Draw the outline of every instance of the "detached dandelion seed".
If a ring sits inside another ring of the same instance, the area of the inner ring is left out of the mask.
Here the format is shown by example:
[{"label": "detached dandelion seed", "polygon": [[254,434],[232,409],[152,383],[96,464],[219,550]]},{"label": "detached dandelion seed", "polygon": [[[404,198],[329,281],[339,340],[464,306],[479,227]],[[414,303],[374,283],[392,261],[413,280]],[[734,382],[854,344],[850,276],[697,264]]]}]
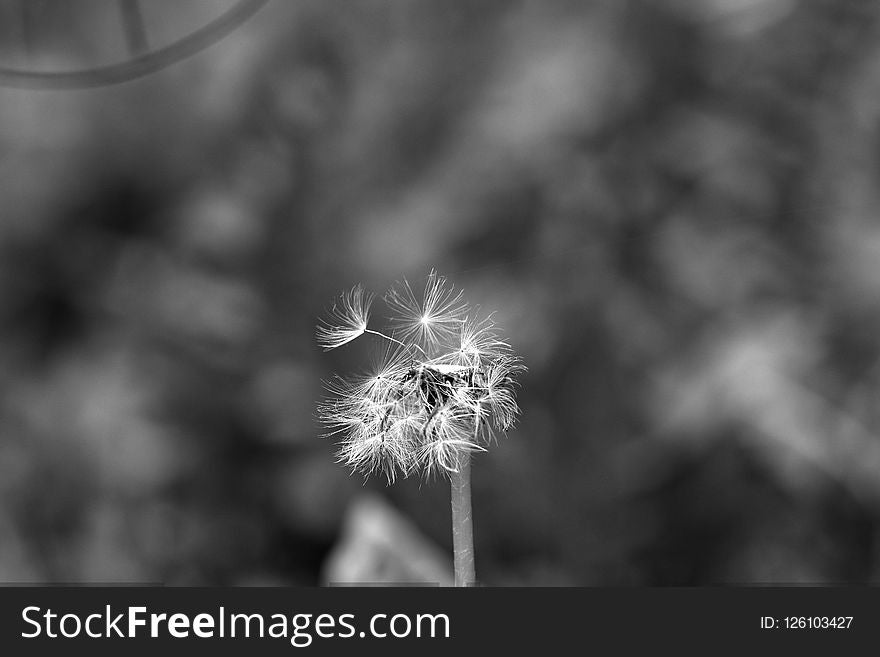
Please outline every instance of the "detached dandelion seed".
[{"label": "detached dandelion seed", "polygon": [[325,384],[329,395],[318,407],[319,415],[327,430],[325,435],[338,440],[337,460],[357,473],[384,476],[388,483],[412,475],[448,477],[451,489],[455,582],[457,586],[474,585],[475,578],[470,489],[471,455],[482,451],[513,426],[519,413],[515,392],[517,376],[526,369],[491,317],[479,317],[478,309],[468,305],[448,281],[432,270],[420,296],[406,280],[397,283],[383,297],[391,316],[386,332],[369,328],[370,307],[374,297],[359,285],[341,295],[317,328],[317,343],[326,350],[336,349],[365,335],[384,341],[384,348],[372,371],[360,377],[335,377]]},{"label": "detached dandelion seed", "polygon": [[367,329],[369,318],[369,310],[374,296],[364,291],[362,285],[357,285],[351,290],[341,295],[330,311],[328,320],[322,322],[317,329],[317,342],[327,351],[337,348],[363,335]]}]

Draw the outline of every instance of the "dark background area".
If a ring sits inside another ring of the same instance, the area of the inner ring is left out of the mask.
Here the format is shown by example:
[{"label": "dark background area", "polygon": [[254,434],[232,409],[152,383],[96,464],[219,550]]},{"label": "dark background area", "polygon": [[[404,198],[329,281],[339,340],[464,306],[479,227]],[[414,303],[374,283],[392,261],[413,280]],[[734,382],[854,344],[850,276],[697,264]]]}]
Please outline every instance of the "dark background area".
[{"label": "dark background area", "polygon": [[[364,482],[338,465],[314,418],[324,378],[365,365],[360,347],[323,354],[313,340],[316,319],[340,290],[359,282],[379,294],[400,277],[418,280],[434,267],[495,317],[528,367],[519,395],[522,416],[517,428],[474,463],[474,504],[478,577],[488,585],[705,585],[723,583],[866,583],[880,578],[880,149],[880,4],[855,0],[407,1],[273,1],[220,43],[152,75],[115,86],[68,90],[0,88],[0,582],[164,582],[170,584],[318,584],[334,578],[327,561],[347,540],[360,550],[351,516],[367,498],[428,539],[411,551],[447,555],[450,549],[448,488],[443,481]],[[60,71],[114,62],[126,56],[113,2],[35,2],[28,40],[16,26],[19,2],[0,1],[0,57],[10,65]],[[151,40],[159,44],[206,23],[231,2],[143,2]]]}]

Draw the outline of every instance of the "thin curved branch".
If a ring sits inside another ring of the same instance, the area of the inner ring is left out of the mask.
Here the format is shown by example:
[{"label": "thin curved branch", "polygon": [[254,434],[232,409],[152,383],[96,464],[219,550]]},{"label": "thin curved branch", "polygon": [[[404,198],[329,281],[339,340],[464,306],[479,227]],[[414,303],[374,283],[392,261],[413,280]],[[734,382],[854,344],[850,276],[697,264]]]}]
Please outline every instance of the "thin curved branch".
[{"label": "thin curved branch", "polygon": [[31,71],[20,69],[0,67],[0,86],[37,89],[72,89],[107,86],[121,83],[143,77],[156,72],[208,48],[221,40],[257,13],[270,0],[242,0],[216,19],[174,43],[121,63],[75,71]]}]

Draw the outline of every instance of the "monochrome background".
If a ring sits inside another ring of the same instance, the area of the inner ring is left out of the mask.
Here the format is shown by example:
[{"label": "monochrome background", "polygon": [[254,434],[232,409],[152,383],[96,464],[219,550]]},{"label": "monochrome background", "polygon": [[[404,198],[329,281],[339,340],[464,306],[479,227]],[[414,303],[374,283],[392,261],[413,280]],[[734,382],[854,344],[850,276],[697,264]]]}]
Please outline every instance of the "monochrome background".
[{"label": "monochrome background", "polygon": [[[315,323],[337,292],[358,283],[379,294],[402,277],[417,283],[434,267],[495,318],[529,369],[521,380],[518,426],[473,464],[477,576],[484,585],[706,585],[728,583],[866,583],[880,580],[880,4],[858,0],[558,0],[272,0],[219,42],[154,73],[118,84],[59,89],[0,77],[0,582],[151,582],[223,585],[449,581],[449,486],[443,481],[366,481],[340,467],[315,418],[323,380],[369,362],[364,344],[324,354],[314,341]],[[61,72],[109,65],[129,58],[121,1],[40,1],[0,0],[0,68]],[[149,50],[207,25],[235,1],[140,2]]]}]

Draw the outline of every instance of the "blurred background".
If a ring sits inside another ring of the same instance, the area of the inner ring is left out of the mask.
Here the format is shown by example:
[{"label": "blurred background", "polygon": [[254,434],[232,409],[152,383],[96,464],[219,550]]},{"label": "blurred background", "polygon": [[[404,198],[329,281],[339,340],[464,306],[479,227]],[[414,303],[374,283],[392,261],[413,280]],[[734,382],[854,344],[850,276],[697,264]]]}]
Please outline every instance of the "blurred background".
[{"label": "blurred background", "polygon": [[[323,354],[313,340],[316,320],[340,290],[359,282],[379,294],[401,277],[419,281],[433,266],[495,317],[528,367],[519,396],[523,416],[514,431],[474,463],[474,507],[478,579],[486,585],[704,585],[732,583],[863,583],[880,581],[880,55],[880,5],[866,0],[386,1],[272,0],[217,43],[158,71],[117,85],[83,83],[67,89],[0,73],[0,582],[152,582],[220,585],[448,581],[451,543],[448,486],[442,481],[366,481],[339,466],[314,417],[324,378],[366,365],[360,344]],[[240,3],[203,0],[140,3],[138,21],[120,19],[137,2],[0,0],[0,66],[10,70],[73,71],[116,65],[184,39]]]}]

